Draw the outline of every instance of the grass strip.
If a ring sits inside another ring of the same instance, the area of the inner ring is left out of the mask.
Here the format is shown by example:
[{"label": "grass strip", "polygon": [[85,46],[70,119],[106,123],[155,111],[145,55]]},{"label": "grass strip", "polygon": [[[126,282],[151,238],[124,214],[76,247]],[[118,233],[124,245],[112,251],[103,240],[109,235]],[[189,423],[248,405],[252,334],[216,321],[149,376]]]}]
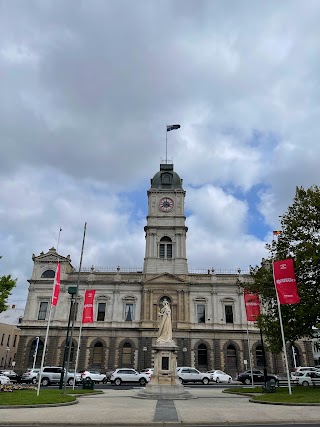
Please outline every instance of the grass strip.
[{"label": "grass strip", "polygon": [[320,404],[320,387],[313,387],[293,386],[291,390],[292,390],[292,394],[290,396],[288,389],[284,387],[276,388],[275,392],[271,393],[262,393],[262,387],[248,388],[244,387],[238,388],[232,388],[225,390],[228,393],[234,393],[255,394],[251,399],[258,401],[262,401],[278,403],[316,403]]},{"label": "grass strip", "polygon": [[90,390],[68,390],[66,394],[64,394],[63,390],[49,389],[41,389],[38,397],[37,394],[37,390],[15,390],[12,392],[1,392],[0,397],[0,406],[15,405],[27,405],[46,404],[50,404],[65,403],[75,401],[76,397],[71,394],[89,394],[95,391]]}]

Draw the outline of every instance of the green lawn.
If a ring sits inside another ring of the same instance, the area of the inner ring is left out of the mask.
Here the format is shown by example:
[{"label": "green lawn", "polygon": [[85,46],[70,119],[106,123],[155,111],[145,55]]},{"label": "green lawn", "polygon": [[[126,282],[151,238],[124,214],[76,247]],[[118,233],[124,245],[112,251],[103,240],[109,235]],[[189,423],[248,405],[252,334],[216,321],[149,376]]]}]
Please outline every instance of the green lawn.
[{"label": "green lawn", "polygon": [[257,395],[252,396],[252,399],[259,401],[290,403],[320,403],[320,387],[311,387],[293,386],[291,389],[293,394],[289,395],[288,388],[276,388],[276,391],[273,393],[266,393],[262,394],[262,387],[246,388],[234,388],[226,390],[226,392],[237,393],[255,393],[253,394],[260,393]]},{"label": "green lawn", "polygon": [[51,389],[41,389],[38,397],[37,394],[37,390],[15,390],[12,392],[1,392],[0,397],[0,405],[23,405],[46,404],[52,404],[70,402],[75,401],[76,397],[71,395],[74,394],[80,395],[85,394],[89,394],[96,391],[92,390],[85,390],[79,389],[71,390],[67,390],[67,394],[63,394],[63,390]]}]

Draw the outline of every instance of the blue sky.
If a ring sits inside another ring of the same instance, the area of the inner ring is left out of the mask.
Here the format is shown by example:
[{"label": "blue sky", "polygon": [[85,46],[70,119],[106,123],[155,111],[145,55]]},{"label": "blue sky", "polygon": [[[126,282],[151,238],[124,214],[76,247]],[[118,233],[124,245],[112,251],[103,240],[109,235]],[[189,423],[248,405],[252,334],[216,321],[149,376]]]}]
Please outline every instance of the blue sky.
[{"label": "blue sky", "polygon": [[10,301],[24,306],[32,267],[32,257],[56,245],[59,229],[63,229],[59,249],[62,255],[70,254],[74,267],[79,263],[83,226],[87,221],[87,234],[83,266],[143,266],[148,190],[151,178],[159,169],[161,159],[165,159],[165,125],[179,123],[182,128],[168,133],[168,158],[182,179],[186,193],[187,253],[189,268],[245,269],[266,257],[265,244],[272,240],[272,230],[279,228],[279,219],[293,200],[296,186],[308,187],[320,181],[319,159],[320,155],[319,86],[320,41],[319,36],[320,4],[316,1],[255,1],[142,0],[76,1],[49,0],[35,1],[5,0],[1,3],[0,26],[0,150],[0,274],[11,274],[19,279]]}]

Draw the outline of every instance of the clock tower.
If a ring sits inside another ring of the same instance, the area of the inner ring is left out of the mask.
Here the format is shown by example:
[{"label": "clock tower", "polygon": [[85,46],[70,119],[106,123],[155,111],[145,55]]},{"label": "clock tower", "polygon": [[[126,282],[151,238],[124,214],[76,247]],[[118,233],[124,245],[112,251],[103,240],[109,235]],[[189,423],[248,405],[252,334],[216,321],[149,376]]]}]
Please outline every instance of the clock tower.
[{"label": "clock tower", "polygon": [[145,226],[146,238],[146,246],[144,264],[144,274],[159,274],[163,273],[176,274],[188,274],[188,270],[186,254],[186,238],[187,228],[185,224],[184,206],[185,192],[182,187],[182,180],[179,176],[173,169],[173,164],[160,164],[160,171],[155,174],[151,181],[151,187],[148,192],[148,208],[147,225]]}]

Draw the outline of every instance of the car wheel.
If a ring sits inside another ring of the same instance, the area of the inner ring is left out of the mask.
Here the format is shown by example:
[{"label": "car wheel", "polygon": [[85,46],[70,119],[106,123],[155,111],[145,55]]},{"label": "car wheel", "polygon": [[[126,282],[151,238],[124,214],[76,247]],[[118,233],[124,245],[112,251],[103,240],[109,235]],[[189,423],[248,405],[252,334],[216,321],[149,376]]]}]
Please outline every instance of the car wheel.
[{"label": "car wheel", "polygon": [[202,383],[205,385],[209,384],[209,379],[206,377],[202,379]]},{"label": "car wheel", "polygon": [[31,379],[32,384],[37,384],[37,378],[35,377],[33,379],[32,377],[32,381]]},{"label": "car wheel", "polygon": [[229,385],[230,384],[232,379],[230,377],[228,380]]},{"label": "car wheel", "polygon": [[216,383],[220,383],[220,380],[218,376],[216,379]]},{"label": "car wheel", "polygon": [[120,378],[116,378],[114,382],[116,384],[114,385],[120,386],[122,381]]},{"label": "car wheel", "polygon": [[69,378],[67,382],[67,383],[69,386],[73,386],[74,382],[74,379],[73,378]]},{"label": "car wheel", "polygon": [[142,386],[146,384],[146,382],[145,378],[141,378],[139,381],[140,385],[142,385]]},{"label": "car wheel", "polygon": [[245,379],[244,383],[247,385],[249,385],[251,382],[249,378],[248,378],[246,379]]},{"label": "car wheel", "polygon": [[183,384],[184,384],[184,382],[182,378],[179,378],[180,383]]},{"label": "car wheel", "polygon": [[107,382],[107,378],[104,378],[102,381],[103,384],[106,384]]},{"label": "car wheel", "polygon": [[302,386],[309,386],[309,383],[307,381],[303,381],[302,384]]},{"label": "car wheel", "polygon": [[48,386],[50,384],[50,380],[47,378],[42,378],[41,383],[42,386]]}]

